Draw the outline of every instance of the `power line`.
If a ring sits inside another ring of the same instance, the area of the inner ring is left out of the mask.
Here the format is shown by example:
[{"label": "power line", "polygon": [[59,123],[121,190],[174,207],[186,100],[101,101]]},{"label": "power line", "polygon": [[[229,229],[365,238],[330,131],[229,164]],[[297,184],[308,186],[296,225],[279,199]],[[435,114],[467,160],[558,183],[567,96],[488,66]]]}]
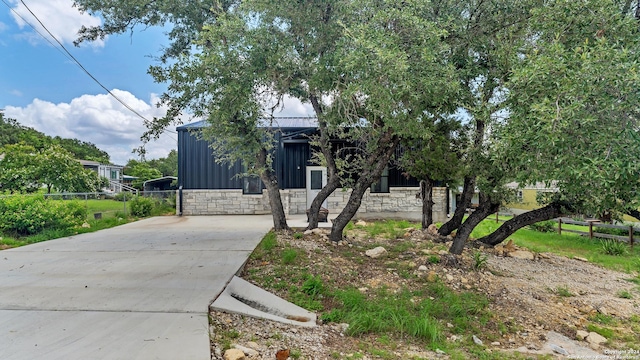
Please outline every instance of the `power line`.
[{"label": "power line", "polygon": [[[64,55],[70,59],[79,67],[92,79],[111,96],[130,111],[142,119],[145,125],[150,126],[151,122],[125,102],[114,94],[86,69],[66,48],[48,29],[36,15],[30,9],[23,0],[20,0],[21,2],[29,12],[49,35],[64,51],[63,55]],[[53,43],[11,7],[5,0],[1,0],[5,5],[40,35],[59,51],[63,52],[57,47]],[[177,134],[177,132],[166,129],[162,130],[169,133]],[[174,141],[178,140],[171,137]]]}]

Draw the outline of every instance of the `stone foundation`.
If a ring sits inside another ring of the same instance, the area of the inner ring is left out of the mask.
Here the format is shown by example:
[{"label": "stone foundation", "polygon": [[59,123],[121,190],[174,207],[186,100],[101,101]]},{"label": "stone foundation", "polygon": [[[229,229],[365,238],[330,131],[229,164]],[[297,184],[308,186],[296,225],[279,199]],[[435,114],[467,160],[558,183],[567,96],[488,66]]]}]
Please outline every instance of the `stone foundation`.
[{"label": "stone foundation", "polygon": [[[228,190],[183,190],[182,210],[184,215],[227,215],[250,214],[270,214],[270,208],[266,189],[262,194],[252,195],[243,195],[241,189],[230,189]],[[422,205],[416,194],[420,190],[416,187],[395,187],[390,189],[390,193],[372,193],[368,190],[365,194],[357,215],[365,216],[369,215],[392,216],[401,217],[409,213],[414,216],[421,214]],[[306,189],[288,189],[280,191],[286,215],[306,214]],[[433,188],[433,200],[435,204],[433,208],[434,221],[446,221],[447,189],[442,187]],[[327,200],[330,216],[340,213],[346,204],[352,190],[336,190]],[[178,191],[177,208],[179,212],[179,193]]]}]

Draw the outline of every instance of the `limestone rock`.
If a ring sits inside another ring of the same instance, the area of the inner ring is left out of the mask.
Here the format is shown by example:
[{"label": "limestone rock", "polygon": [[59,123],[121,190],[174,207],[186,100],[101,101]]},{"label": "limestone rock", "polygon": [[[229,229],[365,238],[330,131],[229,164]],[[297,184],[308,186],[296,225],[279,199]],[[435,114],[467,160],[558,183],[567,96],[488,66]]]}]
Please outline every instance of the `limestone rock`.
[{"label": "limestone rock", "polygon": [[483,344],[482,340],[481,340],[475,335],[473,335],[472,338],[474,343],[478,345],[482,346]]},{"label": "limestone rock", "polygon": [[306,235],[311,235],[313,232],[313,230],[305,230],[303,233],[303,235],[308,236]]},{"label": "limestone rock", "polygon": [[363,220],[359,220],[354,224],[357,226],[367,226],[367,223]]},{"label": "limestone rock", "polygon": [[376,248],[368,250],[365,253],[366,256],[373,258],[377,258],[387,253],[387,250],[383,247],[376,247]]},{"label": "limestone rock", "polygon": [[256,356],[259,354],[258,351],[255,350],[251,348],[239,345],[233,345],[233,348],[237,349],[241,351],[246,355],[251,357],[252,356]]},{"label": "limestone rock", "polygon": [[596,349],[598,348],[600,344],[604,343],[608,340],[607,339],[600,335],[594,332],[590,332],[588,336],[587,336],[585,340],[589,343],[591,347]]},{"label": "limestone rock", "polygon": [[427,271],[428,268],[424,265],[421,265],[418,267],[418,271]]},{"label": "limestone rock", "polygon": [[434,224],[432,224],[428,226],[427,232],[431,235],[435,236],[438,235],[438,229],[436,225]]},{"label": "limestone rock", "polygon": [[244,360],[245,356],[244,352],[238,349],[229,349],[224,352],[223,359],[226,360]]},{"label": "limestone rock", "polygon": [[582,330],[577,330],[576,335],[576,339],[581,340],[585,340],[589,334],[589,332]]},{"label": "limestone rock", "polygon": [[430,282],[435,282],[437,280],[437,276],[435,272],[436,271],[430,271],[428,275],[427,276],[427,281]]},{"label": "limestone rock", "polygon": [[574,257],[574,259],[580,261],[584,262],[588,262],[588,259],[580,257]]},{"label": "limestone rock", "polygon": [[509,251],[508,256],[515,258],[529,260],[534,260],[535,258],[534,254],[531,252],[524,250],[516,250],[511,252],[510,253]]}]

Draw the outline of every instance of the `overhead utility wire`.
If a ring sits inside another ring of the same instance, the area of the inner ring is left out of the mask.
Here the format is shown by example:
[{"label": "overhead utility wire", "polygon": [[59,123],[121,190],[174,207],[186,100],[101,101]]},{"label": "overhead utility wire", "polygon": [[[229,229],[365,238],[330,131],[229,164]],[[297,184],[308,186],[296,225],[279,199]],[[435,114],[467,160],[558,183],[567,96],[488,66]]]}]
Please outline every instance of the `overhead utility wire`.
[{"label": "overhead utility wire", "polygon": [[[73,56],[59,40],[55,37],[35,14],[31,10],[25,3],[23,0],[19,0],[44,29],[58,44],[63,49],[67,56],[72,60],[92,79],[111,96],[133,113],[142,119],[147,127],[151,122],[138,112],[114,94],[96,78]],[[18,14],[19,17],[33,28],[40,35],[55,47],[47,38],[35,29],[36,28]],[[2,0],[13,12],[17,14],[17,12],[7,4],[5,0]],[[177,132],[166,129],[163,130],[166,132],[177,134]],[[59,51],[61,50],[56,47]]]}]

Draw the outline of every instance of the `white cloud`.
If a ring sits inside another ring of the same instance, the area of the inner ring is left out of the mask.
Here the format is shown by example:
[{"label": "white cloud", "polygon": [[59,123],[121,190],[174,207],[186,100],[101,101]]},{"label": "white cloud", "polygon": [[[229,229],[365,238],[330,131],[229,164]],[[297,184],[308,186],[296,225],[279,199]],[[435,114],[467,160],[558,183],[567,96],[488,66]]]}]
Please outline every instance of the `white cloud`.
[{"label": "white cloud", "polygon": [[[18,120],[22,125],[30,127],[51,136],[59,136],[63,138],[74,138],[92,143],[109,154],[113,163],[124,165],[130,158],[137,158],[137,154],[132,154],[132,150],[141,145],[140,137],[146,130],[142,119],[127,109],[114,98],[106,94],[84,95],[74,99],[69,103],[61,103],[57,104],[37,99],[25,107],[5,106],[5,116]],[[147,119],[164,116],[166,110],[155,106],[158,101],[158,97],[152,93],[149,102],[138,99],[129,92],[116,89],[112,91],[116,96]],[[176,135],[164,133],[157,141],[150,142],[147,146],[147,159],[166,157],[170,150],[177,148]],[[171,131],[176,130],[172,126]]]},{"label": "white cloud", "polygon": [[[78,32],[82,25],[89,27],[101,25],[102,21],[99,17],[93,16],[86,13],[81,13],[77,8],[73,6],[73,0],[32,0],[27,3],[28,7],[57,39],[64,44],[71,44],[78,36]],[[23,19],[23,18],[38,30],[42,35],[49,37],[47,33],[20,0],[10,0],[14,6],[11,13],[14,19],[20,28],[28,31],[22,35],[32,43],[37,44],[41,43],[45,40],[32,29]],[[105,42],[101,40],[92,41],[90,46],[97,47],[103,47]]]},{"label": "white cloud", "polygon": [[15,89],[8,92],[11,93],[9,94],[20,97],[24,95],[23,94],[20,90]]}]

